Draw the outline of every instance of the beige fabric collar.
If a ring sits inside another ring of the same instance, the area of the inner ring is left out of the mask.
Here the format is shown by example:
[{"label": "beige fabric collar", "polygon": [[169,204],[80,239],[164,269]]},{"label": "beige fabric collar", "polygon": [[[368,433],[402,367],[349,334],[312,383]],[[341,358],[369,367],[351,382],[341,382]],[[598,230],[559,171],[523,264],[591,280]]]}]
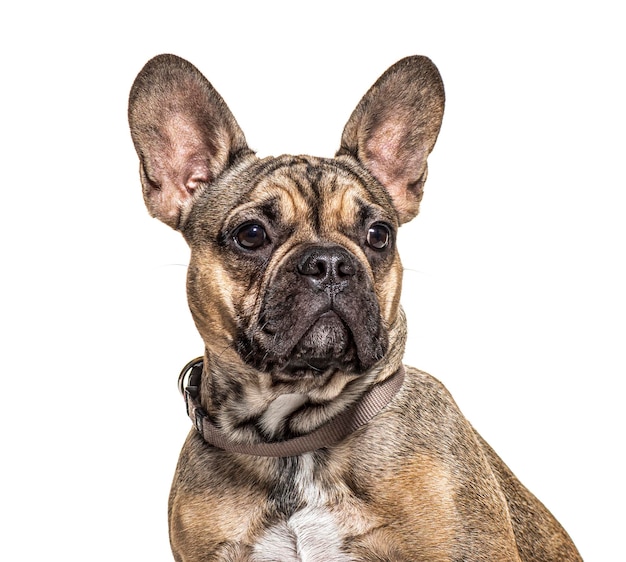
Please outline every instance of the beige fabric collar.
[{"label": "beige fabric collar", "polygon": [[211,421],[197,400],[199,386],[202,373],[202,358],[198,358],[186,365],[179,377],[179,388],[184,395],[188,414],[194,426],[207,443],[229,452],[266,457],[292,457],[336,444],[368,422],[386,406],[398,392],[404,381],[405,371],[402,365],[392,376],[368,390],[359,401],[311,433],[278,442],[244,443],[235,442]]}]

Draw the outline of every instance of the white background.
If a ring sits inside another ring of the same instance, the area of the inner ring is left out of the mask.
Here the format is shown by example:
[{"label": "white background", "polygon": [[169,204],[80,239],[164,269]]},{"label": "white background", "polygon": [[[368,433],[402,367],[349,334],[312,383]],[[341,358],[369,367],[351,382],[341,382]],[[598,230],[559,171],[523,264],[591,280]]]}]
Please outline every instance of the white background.
[{"label": "white background", "polygon": [[0,14],[1,100],[1,392],[0,559],[13,561],[170,560],[166,522],[167,493],[179,449],[189,426],[175,383],[181,365],[203,352],[185,304],[184,280],[187,251],[180,235],[147,216],[140,193],[137,160],[126,125],[126,100],[134,76],[152,55],[172,51],[198,65],[224,97],[259,155],[290,152],[332,156],[348,116],[368,87],[391,63],[408,54],[426,54],[437,63],[446,85],[447,108],[439,141],[433,153],[421,216],[401,230],[405,281],[404,304],[411,323],[407,362],[429,371],[445,383],[468,418],[569,531],[587,561],[626,561],[622,541],[624,523],[624,378],[626,374],[625,147],[624,17],[616,1],[437,2],[231,2],[179,2],[5,2]]}]

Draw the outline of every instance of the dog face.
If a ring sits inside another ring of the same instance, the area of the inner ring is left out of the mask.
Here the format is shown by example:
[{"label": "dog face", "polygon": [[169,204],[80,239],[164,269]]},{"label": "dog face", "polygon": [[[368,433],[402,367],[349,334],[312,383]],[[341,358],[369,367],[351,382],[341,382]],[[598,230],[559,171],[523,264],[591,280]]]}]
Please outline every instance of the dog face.
[{"label": "dog face", "polygon": [[139,74],[131,91],[129,113],[132,135],[141,163],[140,171],[146,204],[152,214],[182,232],[191,249],[187,288],[191,312],[210,355],[283,381],[322,380],[337,371],[358,375],[370,370],[385,357],[404,327],[399,325],[399,303],[402,269],[395,245],[398,226],[417,215],[427,171],[426,159],[436,140],[443,112],[444,95],[441,80],[433,63],[422,57],[409,57],[392,66],[365,95],[347,123],[336,159],[285,156],[259,160],[248,147],[239,127],[218,93],[192,65],[169,54],[152,59]]},{"label": "dog face", "polygon": [[[208,190],[199,198],[182,230],[192,249],[188,288],[189,299],[194,318],[207,343],[226,337],[223,344],[236,349],[242,361],[276,377],[316,377],[335,369],[359,373],[370,369],[386,353],[389,327],[397,315],[401,267],[395,248],[397,217],[387,194],[354,166],[332,160],[285,157],[256,162],[239,173],[235,173],[213,190]],[[209,211],[225,198],[221,190],[231,191],[233,183],[239,186],[237,199],[217,218]],[[220,322],[213,325],[217,309]]]}]

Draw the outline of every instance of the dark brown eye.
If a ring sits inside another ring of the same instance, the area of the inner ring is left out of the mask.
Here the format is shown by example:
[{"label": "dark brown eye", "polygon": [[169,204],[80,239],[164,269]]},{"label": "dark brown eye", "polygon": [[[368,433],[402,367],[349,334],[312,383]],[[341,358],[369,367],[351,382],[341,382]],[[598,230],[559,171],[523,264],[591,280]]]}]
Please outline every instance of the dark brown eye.
[{"label": "dark brown eye", "polygon": [[243,225],[236,230],[234,238],[238,245],[245,249],[252,250],[258,249],[264,245],[267,239],[267,234],[265,230],[261,225],[253,223]]},{"label": "dark brown eye", "polygon": [[390,244],[391,234],[389,228],[385,225],[381,223],[375,223],[369,227],[366,239],[367,244],[372,248],[376,250],[383,250]]}]

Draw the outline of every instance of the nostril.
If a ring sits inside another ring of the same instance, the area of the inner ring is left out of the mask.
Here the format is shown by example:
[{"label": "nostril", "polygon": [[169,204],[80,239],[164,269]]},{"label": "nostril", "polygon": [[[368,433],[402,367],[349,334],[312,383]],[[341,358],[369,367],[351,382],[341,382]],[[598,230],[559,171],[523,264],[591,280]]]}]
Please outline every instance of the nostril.
[{"label": "nostril", "polygon": [[297,268],[299,273],[302,275],[316,277],[323,277],[327,275],[328,270],[328,266],[324,258],[317,256],[309,256],[304,260],[298,264]]},{"label": "nostril", "polygon": [[327,262],[322,258],[320,258],[316,261],[315,266],[315,270],[314,274],[321,277],[325,277],[327,275],[328,271],[328,267]]},{"label": "nostril", "polygon": [[346,277],[355,275],[355,269],[353,264],[349,262],[345,261],[340,261],[336,266],[336,268],[340,277]]}]

